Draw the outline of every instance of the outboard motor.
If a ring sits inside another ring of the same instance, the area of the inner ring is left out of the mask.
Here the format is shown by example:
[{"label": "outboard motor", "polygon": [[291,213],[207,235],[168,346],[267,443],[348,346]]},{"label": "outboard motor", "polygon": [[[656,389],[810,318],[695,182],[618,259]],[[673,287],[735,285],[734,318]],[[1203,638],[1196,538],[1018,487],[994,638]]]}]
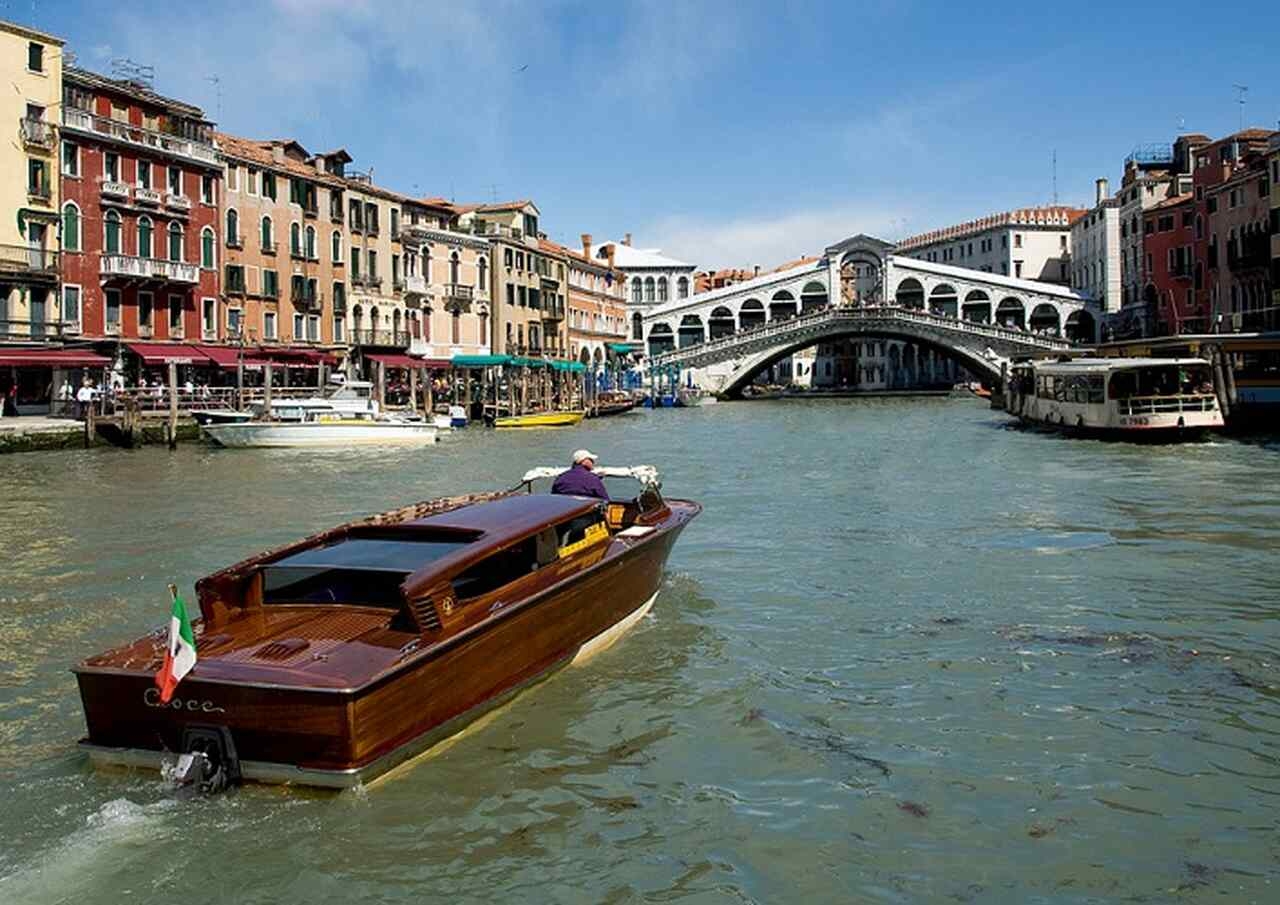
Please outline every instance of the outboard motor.
[{"label": "outboard motor", "polygon": [[198,793],[208,795],[215,794],[240,783],[242,776],[232,737],[228,729],[222,726],[189,726],[184,729],[180,754],[175,764],[165,771],[169,779],[179,788],[189,788]]}]

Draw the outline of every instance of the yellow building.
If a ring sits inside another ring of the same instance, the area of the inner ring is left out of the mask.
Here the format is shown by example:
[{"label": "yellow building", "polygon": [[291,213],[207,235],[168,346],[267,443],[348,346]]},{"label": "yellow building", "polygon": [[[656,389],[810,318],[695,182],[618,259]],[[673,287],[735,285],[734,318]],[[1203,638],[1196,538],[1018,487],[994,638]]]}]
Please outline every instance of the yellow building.
[{"label": "yellow building", "polygon": [[59,184],[57,167],[59,154],[58,121],[62,92],[62,39],[0,20],[0,111],[0,121],[15,139],[0,143],[0,230],[0,342],[57,339],[63,330],[58,301],[58,234]]}]

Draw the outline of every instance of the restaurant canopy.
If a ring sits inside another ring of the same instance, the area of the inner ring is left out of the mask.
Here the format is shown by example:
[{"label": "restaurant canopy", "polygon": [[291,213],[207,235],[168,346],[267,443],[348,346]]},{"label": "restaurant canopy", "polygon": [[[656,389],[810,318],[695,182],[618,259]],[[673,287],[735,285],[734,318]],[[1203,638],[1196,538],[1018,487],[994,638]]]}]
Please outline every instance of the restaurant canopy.
[{"label": "restaurant canopy", "polygon": [[297,367],[314,368],[323,365],[333,368],[338,362],[338,357],[318,349],[262,346],[255,351],[255,355],[263,358],[270,359],[272,363],[289,367]]},{"label": "restaurant canopy", "polygon": [[549,363],[553,370],[573,372],[581,372],[586,370],[585,364],[576,361],[554,360]]},{"label": "restaurant canopy", "polygon": [[0,349],[0,366],[19,367],[45,367],[62,368],[109,367],[112,359],[87,350],[31,348],[14,348],[12,349]]},{"label": "restaurant canopy", "polygon": [[193,344],[193,348],[205,355],[216,365],[225,370],[236,370],[241,361],[246,369],[257,370],[272,362],[257,355],[251,354],[246,350],[241,360],[241,349],[199,344]]},{"label": "restaurant canopy", "polygon": [[632,346],[626,343],[608,343],[607,347],[609,350],[619,354],[629,354],[635,351]]},{"label": "restaurant canopy", "polygon": [[450,362],[453,368],[481,368],[495,366],[504,366],[512,363],[513,359],[506,355],[454,355]]},{"label": "restaurant canopy", "polygon": [[448,360],[429,359],[398,353],[372,353],[365,356],[368,360],[382,363],[385,367],[411,369],[423,368],[436,369],[447,369],[452,365]]},{"label": "restaurant canopy", "polygon": [[125,344],[128,349],[139,357],[145,366],[162,366],[170,363],[207,367],[215,363],[211,358],[194,345],[178,343],[162,343],[130,342]]}]

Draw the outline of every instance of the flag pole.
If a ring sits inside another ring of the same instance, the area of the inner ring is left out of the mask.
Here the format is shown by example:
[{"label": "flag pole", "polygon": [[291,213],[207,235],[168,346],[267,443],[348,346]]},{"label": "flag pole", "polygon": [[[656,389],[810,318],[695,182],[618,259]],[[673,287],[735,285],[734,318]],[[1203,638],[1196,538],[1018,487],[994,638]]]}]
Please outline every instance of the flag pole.
[{"label": "flag pole", "polygon": [[177,598],[178,594],[178,589],[175,583],[169,583],[167,587],[171,596],[171,603],[175,602]]}]

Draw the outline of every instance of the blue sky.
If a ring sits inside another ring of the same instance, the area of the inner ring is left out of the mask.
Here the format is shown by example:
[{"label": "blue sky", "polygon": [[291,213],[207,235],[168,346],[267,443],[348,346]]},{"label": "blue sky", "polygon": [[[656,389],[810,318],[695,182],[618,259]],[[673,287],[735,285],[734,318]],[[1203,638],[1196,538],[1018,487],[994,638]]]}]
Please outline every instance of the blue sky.
[{"label": "blue sky", "polygon": [[1098,175],[1118,184],[1123,158],[1136,144],[1170,140],[1180,127],[1217,136],[1235,129],[1239,115],[1233,83],[1249,85],[1245,123],[1274,127],[1280,116],[1280,52],[1274,4],[1248,1],[1219,9],[1190,4],[844,2],[510,2],[506,0],[441,4],[423,0],[279,0],[221,3],[0,0],[0,15],[59,33],[86,67],[109,73],[112,58],[127,57],[155,67],[157,90],[201,105],[228,131],[252,137],[294,137],[313,150],[342,145],[381,183],[402,191],[465,201],[533,197],[550,237],[571,245],[585,231],[599,239],[632,232],[638,245],[659,246],[702,267],[773,265],[862,230],[891,239],[995,211],[1051,201],[1055,149],[1059,199],[1088,204]]}]

